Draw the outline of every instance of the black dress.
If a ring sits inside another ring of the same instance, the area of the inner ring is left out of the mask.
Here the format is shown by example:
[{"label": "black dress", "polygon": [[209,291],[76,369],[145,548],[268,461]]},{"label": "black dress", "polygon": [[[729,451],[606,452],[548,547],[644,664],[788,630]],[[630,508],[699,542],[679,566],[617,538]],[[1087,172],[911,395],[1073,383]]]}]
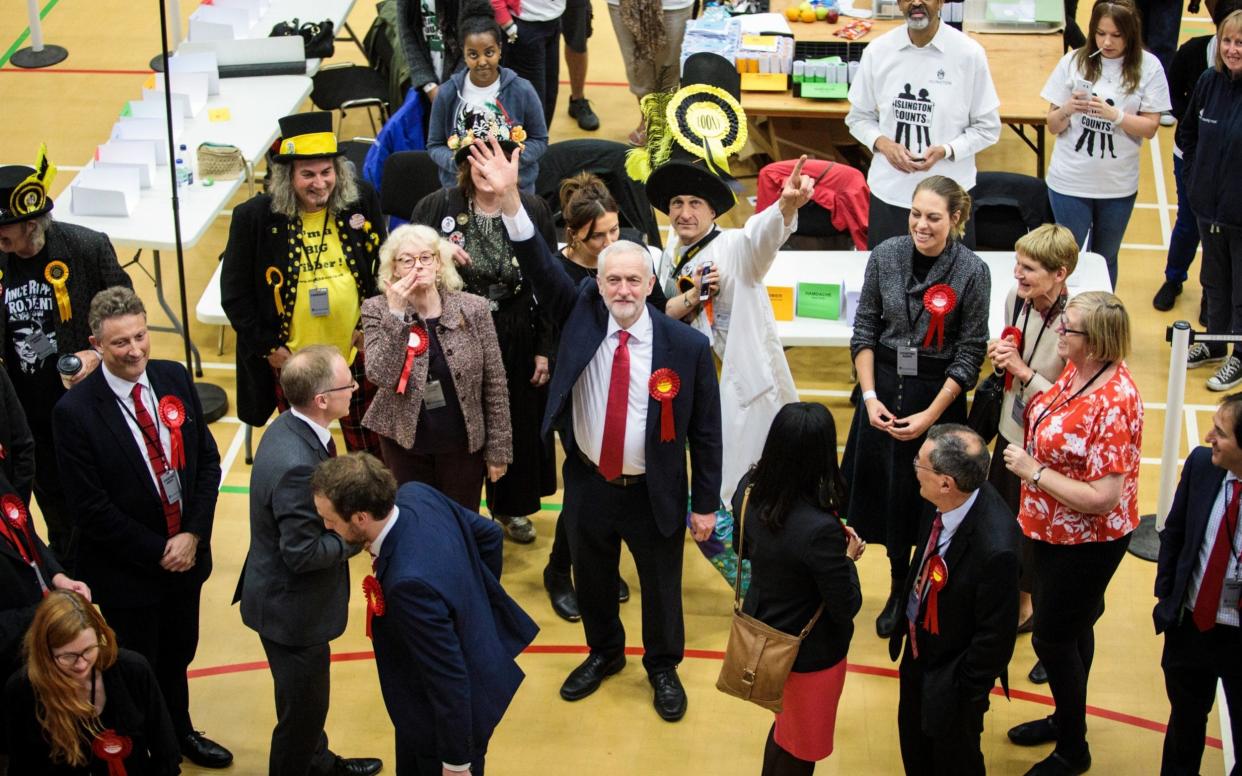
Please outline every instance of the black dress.
[{"label": "black dress", "polygon": [[[471,256],[471,265],[457,268],[465,284],[465,291],[489,300],[506,373],[513,440],[513,461],[504,477],[495,483],[485,482],[488,509],[492,515],[525,516],[541,510],[540,497],[556,493],[555,451],[541,438],[540,429],[548,388],[531,386],[535,356],[554,357],[555,339],[552,324],[541,312],[530,286],[522,276],[500,216],[488,217],[475,213],[458,187],[433,192],[417,204],[410,221],[432,227],[443,237],[463,247]],[[521,202],[536,228],[550,246],[557,245],[551,219],[543,200],[523,193]]]},{"label": "black dress", "polygon": [[[180,773],[181,755],[172,724],[151,668],[141,655],[122,648],[118,650],[117,662],[102,674],[106,695],[105,704],[99,719],[100,725],[132,739],[132,753],[123,761],[128,776],[169,776]],[[87,765],[74,767],[50,762],[50,749],[36,715],[36,701],[33,689],[23,668],[9,679],[4,692],[4,737],[9,753],[9,773],[25,776],[108,776],[108,763],[91,755]]]}]

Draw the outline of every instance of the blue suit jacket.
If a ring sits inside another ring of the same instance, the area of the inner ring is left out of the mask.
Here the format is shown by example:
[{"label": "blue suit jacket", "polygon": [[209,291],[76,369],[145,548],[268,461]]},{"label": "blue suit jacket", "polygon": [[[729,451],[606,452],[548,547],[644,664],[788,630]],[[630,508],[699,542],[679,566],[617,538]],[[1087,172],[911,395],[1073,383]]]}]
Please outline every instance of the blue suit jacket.
[{"label": "blue suit jacket", "polygon": [[383,592],[387,612],[373,621],[373,642],[382,693],[397,736],[421,754],[452,763],[468,763],[486,751],[487,742],[525,676],[514,660],[534,638],[539,629],[500,586],[503,530],[495,523],[465,509],[427,485],[411,481],[397,493],[398,519],[383,542],[375,570]]},{"label": "blue suit jacket", "polygon": [[1210,447],[1201,446],[1193,450],[1185,462],[1177,490],[1163,529],[1155,583],[1155,594],[1158,600],[1153,612],[1156,632],[1160,633],[1176,625],[1182,614],[1212,508],[1227,471],[1212,464]]},{"label": "blue suit jacket", "polygon": [[211,572],[210,544],[221,473],[219,453],[187,370],[177,362],[151,359],[146,372],[156,396],[174,395],[181,399],[188,413],[182,431],[186,464],[179,473],[182,495],[181,530],[199,536],[195,567],[177,574],[163,570],[159,565],[168,537],[161,499],[147,467],[147,450],[138,448],[125,416],[100,367],[62,397],[53,410],[53,428],[62,486],[78,532],[77,574],[91,586],[96,603],[115,606],[147,606],[202,584]]},{"label": "blue suit jacket", "polygon": [[[685,525],[687,498],[691,493],[691,508],[697,513],[714,513],[720,505],[722,449],[719,387],[709,341],[699,332],[647,304],[653,325],[652,372],[669,367],[680,379],[680,391],[672,401],[676,439],[666,442],[660,439],[662,403],[649,397],[646,434],[646,472],[652,512],[663,535],[670,536]],[[561,338],[542,429],[545,435],[558,430],[567,454],[573,456],[572,388],[594,356],[607,333],[609,315],[594,279],[585,278],[576,286],[537,233],[530,239],[513,243],[521,271],[531,280],[541,305],[561,328]],[[688,489],[685,450],[690,445],[691,476]]]}]

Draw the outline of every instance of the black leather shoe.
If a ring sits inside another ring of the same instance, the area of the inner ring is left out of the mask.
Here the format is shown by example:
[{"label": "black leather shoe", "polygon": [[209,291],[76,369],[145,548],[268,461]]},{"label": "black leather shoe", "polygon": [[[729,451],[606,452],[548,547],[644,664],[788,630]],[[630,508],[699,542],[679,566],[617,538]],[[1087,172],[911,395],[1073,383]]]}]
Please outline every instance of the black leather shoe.
[{"label": "black leather shoe", "polygon": [[1009,729],[1007,736],[1014,743],[1021,746],[1035,746],[1055,741],[1057,737],[1055,724],[1051,716],[1045,718],[1024,723]]},{"label": "black leather shoe", "polygon": [[1028,674],[1028,678],[1032,683],[1041,685],[1048,683],[1048,678],[1046,670],[1041,661],[1037,661]]},{"label": "black leather shoe", "polygon": [[666,721],[673,722],[680,720],[685,714],[687,707],[687,696],[674,668],[649,676],[649,680],[654,690],[654,706],[661,718]]},{"label": "black leather shoe", "polygon": [[1089,750],[1084,752],[1082,756],[1077,758],[1069,758],[1055,751],[1043,760],[1037,763],[1026,772],[1026,776],[1076,776],[1087,772],[1091,765],[1091,758]]},{"label": "black leather shoe", "polygon": [[182,755],[191,762],[203,768],[220,769],[228,767],[233,762],[233,756],[231,752],[212,740],[207,738],[200,731],[192,731],[181,739],[180,746]]},{"label": "black leather shoe", "polygon": [[1182,283],[1170,281],[1166,280],[1158,290],[1153,299],[1153,308],[1159,311],[1167,311],[1171,310],[1183,289]]},{"label": "black leather shoe", "polygon": [[604,679],[621,671],[625,664],[625,657],[623,653],[611,658],[595,654],[589,655],[585,661],[572,671],[563,684],[560,690],[561,697],[568,701],[576,701],[588,696],[597,690]]},{"label": "black leather shoe", "polygon": [[576,595],[570,574],[559,572],[549,566],[544,569],[543,575],[544,587],[548,593],[553,610],[561,618],[571,622],[580,622],[581,616]]},{"label": "black leather shoe", "polygon": [[626,581],[622,578],[619,585],[619,597],[618,599],[620,603],[624,603],[630,600],[630,589]]},{"label": "black leather shoe", "polygon": [[374,758],[346,758],[336,757],[335,776],[371,776],[380,772],[383,767],[382,759]]},{"label": "black leather shoe", "polygon": [[899,615],[901,603],[901,597],[898,589],[898,585],[894,584],[894,587],[881,613],[876,620],[876,633],[880,638],[889,638],[894,632]]}]

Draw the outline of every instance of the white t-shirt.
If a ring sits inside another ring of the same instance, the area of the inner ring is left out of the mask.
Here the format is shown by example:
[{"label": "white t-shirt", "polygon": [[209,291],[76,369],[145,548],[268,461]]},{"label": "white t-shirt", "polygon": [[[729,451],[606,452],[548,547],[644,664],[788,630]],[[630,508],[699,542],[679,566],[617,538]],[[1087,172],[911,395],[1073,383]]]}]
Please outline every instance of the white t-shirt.
[{"label": "white t-shirt", "polygon": [[535,22],[552,21],[558,19],[564,14],[566,7],[566,0],[522,0],[517,17],[525,22]]},{"label": "white t-shirt", "polygon": [[[1126,197],[1137,193],[1139,182],[1139,154],[1143,140],[1113,126],[1110,120],[1076,113],[1071,118],[1069,127],[1056,138],[1051,163],[1047,172],[1047,186],[1062,195],[1099,199]],[[1171,108],[1168,85],[1161,63],[1154,55],[1144,51],[1139,86],[1136,92],[1122,92],[1122,58],[1104,59],[1101,64],[1101,73],[1091,92],[1112,104],[1119,105],[1126,114],[1159,113]],[[1077,52],[1071,51],[1063,56],[1043,87],[1040,96],[1053,105],[1062,106],[1071,101],[1074,82],[1084,77],[1074,61]]]},{"label": "white t-shirt", "polygon": [[501,80],[498,76],[490,86],[482,88],[475,86],[468,73],[463,80],[463,84],[459,93],[460,103],[465,104],[459,107],[468,107],[480,110],[487,110],[489,104],[495,103],[499,93]]},{"label": "white t-shirt", "polygon": [[905,24],[878,37],[864,49],[859,70],[849,90],[850,111],[845,120],[853,137],[870,150],[881,135],[906,146],[915,157],[921,156],[932,146],[949,145],[955,158],[942,160],[925,172],[905,173],[894,168],[881,153],[875,154],[867,179],[872,193],[879,199],[896,207],[910,207],[915,186],[925,178],[936,174],[948,176],[969,191],[976,183],[975,155],[998,141],[1000,135],[999,102],[990,74],[986,55],[980,44],[942,21],[932,41],[920,48],[911,43]]}]

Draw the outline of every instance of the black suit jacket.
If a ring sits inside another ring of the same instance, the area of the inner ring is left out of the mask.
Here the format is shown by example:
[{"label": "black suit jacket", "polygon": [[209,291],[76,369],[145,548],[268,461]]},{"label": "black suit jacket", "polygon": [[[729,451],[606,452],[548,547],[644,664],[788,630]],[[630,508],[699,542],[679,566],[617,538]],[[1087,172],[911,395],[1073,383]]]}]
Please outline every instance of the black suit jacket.
[{"label": "black suit jacket", "polygon": [[[261,193],[234,209],[221,272],[221,303],[237,336],[238,418],[251,425],[264,426],[276,406],[275,380],[266,357],[287,342],[295,304],[301,256],[300,221],[272,212],[270,195]],[[377,293],[374,276],[379,247],[386,235],[386,224],[375,189],[359,179],[359,200],[333,215],[335,226],[358,290],[359,304]],[[277,309],[274,284],[268,278],[268,271],[279,272],[281,307]],[[349,224],[354,214],[362,214],[366,223],[358,229]]]},{"label": "black suit jacket", "polygon": [[[922,627],[923,610],[919,614],[917,629],[919,659],[923,674],[923,731],[933,737],[948,729],[962,706],[987,709],[989,694],[998,677],[1003,677],[1015,645],[1018,611],[1018,529],[1015,517],[992,486],[984,482],[976,500],[952,538],[945,556],[949,579],[938,595],[939,635],[933,635]],[[918,565],[930,534],[931,518],[926,518],[921,527],[913,565],[902,589],[899,621],[890,640],[890,657],[896,661],[908,632],[905,606],[919,570]]]},{"label": "black suit jacket", "polygon": [[[688,494],[693,512],[712,513],[719,507],[722,453],[719,387],[709,341],[702,334],[646,305],[653,324],[652,372],[669,367],[680,379],[680,390],[672,401],[675,426],[675,440],[660,441],[662,402],[648,398],[646,438],[646,474],[652,511],[662,535],[669,536],[684,527]],[[572,388],[591,361],[607,333],[609,315],[595,282],[588,279],[575,286],[537,232],[532,238],[513,243],[522,272],[531,279],[540,302],[561,328],[561,338],[542,429],[543,435],[558,430],[567,455],[576,455],[572,424]],[[689,443],[691,474],[687,483],[685,450]]]},{"label": "black suit jacket", "polygon": [[1191,582],[1203,543],[1210,514],[1227,472],[1211,462],[1211,448],[1200,445],[1186,459],[1176,492],[1162,532],[1155,584],[1155,594],[1158,600],[1153,612],[1156,633],[1160,633],[1175,627],[1183,615]]},{"label": "black suit jacket", "polygon": [[[21,642],[29,625],[33,618],[35,609],[44,596],[33,569],[7,541],[0,539],[0,675],[7,676],[19,667]],[[55,575],[63,573],[63,569],[38,535],[32,529],[44,581],[49,587]],[[8,492],[8,486],[0,486],[0,492]]]},{"label": "black suit jacket", "polygon": [[77,574],[91,586],[94,600],[103,605],[133,607],[150,605],[198,587],[211,571],[210,542],[221,471],[217,447],[204,419],[199,399],[188,373],[180,363],[151,359],[146,372],[156,396],[175,395],[184,403],[188,416],[182,428],[186,465],[180,472],[182,499],[181,530],[199,536],[196,563],[188,572],[167,572],[159,566],[168,537],[161,499],[147,467],[146,449],[140,449],[127,424],[126,415],[106,382],[102,365],[60,400],[53,411],[53,426],[62,484],[79,532]]},{"label": "black suit jacket", "polygon": [[0,463],[0,472],[7,483],[27,504],[30,500],[35,472],[35,443],[22,405],[6,369],[0,368],[0,454],[4,455]]}]

